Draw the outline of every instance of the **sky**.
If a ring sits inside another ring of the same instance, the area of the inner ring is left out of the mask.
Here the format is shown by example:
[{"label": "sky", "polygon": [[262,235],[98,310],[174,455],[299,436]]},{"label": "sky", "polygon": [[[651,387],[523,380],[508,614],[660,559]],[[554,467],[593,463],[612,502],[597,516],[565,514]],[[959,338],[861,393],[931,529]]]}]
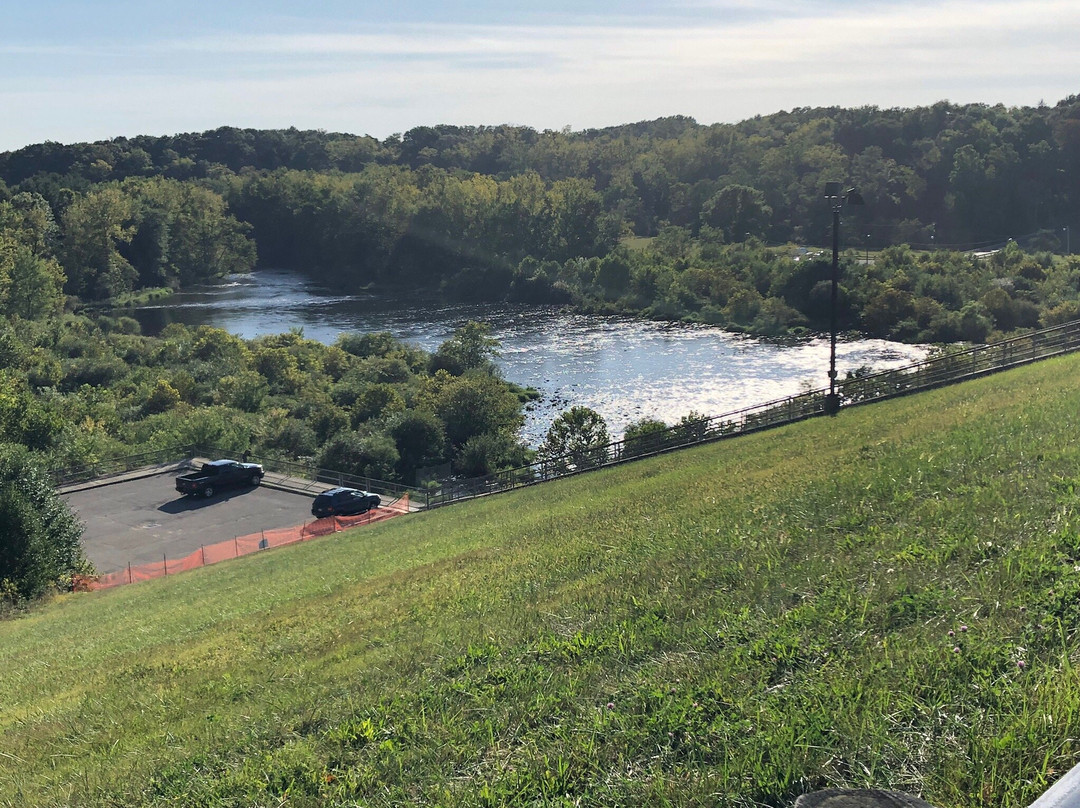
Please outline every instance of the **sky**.
[{"label": "sky", "polygon": [[319,129],[385,137],[422,125],[527,125],[538,129],[595,128],[673,115],[689,115],[701,123],[734,122],[797,107],[840,106],[914,107],[943,100],[1017,106],[1051,105],[1080,91],[1080,3],[1075,0],[680,0],[664,4],[642,0],[380,0],[217,0],[8,0],[0,29],[0,152],[47,140],[67,143],[127,136],[197,132],[222,126]]}]

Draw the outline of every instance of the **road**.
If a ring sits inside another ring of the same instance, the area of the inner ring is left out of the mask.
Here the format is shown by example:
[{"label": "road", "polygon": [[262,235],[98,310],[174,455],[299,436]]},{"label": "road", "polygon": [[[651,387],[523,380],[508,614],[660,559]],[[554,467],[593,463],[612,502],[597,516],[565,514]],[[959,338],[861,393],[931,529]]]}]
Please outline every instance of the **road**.
[{"label": "road", "polygon": [[268,487],[242,488],[222,492],[209,499],[183,497],[173,488],[176,471],[66,493],[62,497],[85,524],[83,544],[86,555],[102,574],[149,562],[182,558],[202,546],[269,529],[292,527],[312,521],[311,508],[312,496]]}]

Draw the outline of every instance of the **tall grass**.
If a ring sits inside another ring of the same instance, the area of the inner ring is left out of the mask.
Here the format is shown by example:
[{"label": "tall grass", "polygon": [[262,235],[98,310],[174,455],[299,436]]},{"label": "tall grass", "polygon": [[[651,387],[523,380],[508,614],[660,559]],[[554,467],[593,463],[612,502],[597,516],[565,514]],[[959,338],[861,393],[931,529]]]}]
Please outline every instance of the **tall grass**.
[{"label": "tall grass", "polygon": [[903,788],[941,806],[1024,806],[1077,759],[1080,730],[1076,632],[1080,624],[1080,453],[1075,436],[1080,360],[1065,357],[979,381],[424,514],[163,579],[103,592],[68,596],[0,627],[0,805],[506,805],[787,805],[806,790],[842,786]]}]

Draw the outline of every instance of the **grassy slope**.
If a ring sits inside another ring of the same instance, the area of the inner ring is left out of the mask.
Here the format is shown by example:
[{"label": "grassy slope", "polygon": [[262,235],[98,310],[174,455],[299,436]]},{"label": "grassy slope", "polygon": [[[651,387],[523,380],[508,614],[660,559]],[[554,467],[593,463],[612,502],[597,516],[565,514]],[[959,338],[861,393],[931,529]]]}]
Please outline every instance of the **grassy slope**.
[{"label": "grassy slope", "polygon": [[149,583],[68,597],[0,629],[0,805],[395,805],[409,800],[432,804],[788,804],[802,791],[831,786],[884,786],[912,791],[941,806],[1025,805],[1080,753],[1080,682],[1074,667],[1080,623],[1080,517],[1075,510],[1080,458],[1075,436],[1080,358],[1066,358],[955,387],[406,519]]}]

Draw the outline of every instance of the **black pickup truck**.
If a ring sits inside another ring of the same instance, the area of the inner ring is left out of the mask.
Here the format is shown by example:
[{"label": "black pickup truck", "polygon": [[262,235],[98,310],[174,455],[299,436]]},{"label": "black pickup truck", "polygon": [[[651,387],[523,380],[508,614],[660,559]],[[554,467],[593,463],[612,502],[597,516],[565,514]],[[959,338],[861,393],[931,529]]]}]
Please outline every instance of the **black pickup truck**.
[{"label": "black pickup truck", "polygon": [[176,490],[182,494],[209,497],[213,496],[215,492],[223,488],[247,485],[258,486],[263,476],[263,468],[260,464],[248,463],[225,459],[205,463],[199,471],[176,477]]}]

